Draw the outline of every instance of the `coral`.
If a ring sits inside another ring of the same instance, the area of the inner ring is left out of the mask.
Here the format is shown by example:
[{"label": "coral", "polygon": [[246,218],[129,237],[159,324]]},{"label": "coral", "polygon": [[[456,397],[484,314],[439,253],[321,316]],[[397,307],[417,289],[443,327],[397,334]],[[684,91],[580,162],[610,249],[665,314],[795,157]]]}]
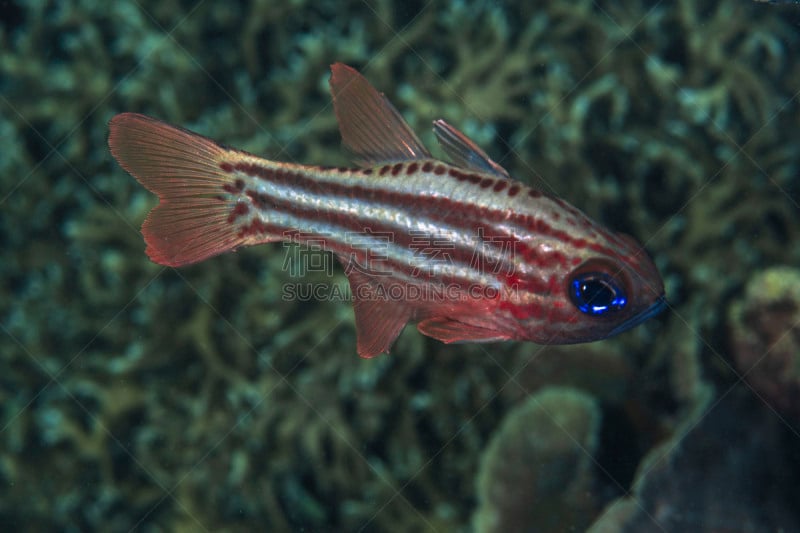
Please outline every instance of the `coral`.
[{"label": "coral", "polygon": [[582,530],[591,522],[595,504],[591,496],[593,462],[598,442],[600,414],[597,404],[591,397],[575,389],[550,387],[543,389],[509,412],[488,445],[482,459],[477,479],[478,508],[474,521],[476,532],[517,531],[562,531],[566,529]]},{"label": "coral", "polygon": [[758,273],[749,280],[740,299],[731,306],[728,315],[732,351],[738,371],[759,396],[768,404],[783,413],[792,416],[795,422],[800,421],[800,270],[788,267],[774,267]]}]

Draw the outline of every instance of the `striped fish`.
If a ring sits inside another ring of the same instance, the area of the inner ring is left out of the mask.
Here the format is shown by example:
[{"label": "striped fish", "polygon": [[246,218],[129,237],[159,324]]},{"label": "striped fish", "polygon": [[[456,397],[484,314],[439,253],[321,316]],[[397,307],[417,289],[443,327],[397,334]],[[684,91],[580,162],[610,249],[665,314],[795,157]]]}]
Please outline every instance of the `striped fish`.
[{"label": "striped fish", "polygon": [[470,139],[443,120],[434,121],[434,132],[452,163],[434,159],[390,102],[353,68],[338,63],[331,66],[330,86],[344,147],[354,155],[357,168],[333,168],[272,161],[221,145],[211,139],[139,114],[122,113],[110,120],[109,150],[123,168],[160,199],[142,226],[147,255],[156,263],[178,268],[245,246],[278,241],[319,243],[343,262],[353,298],[358,352],[364,358],[387,352],[407,322],[415,322],[422,333],[446,343],[524,340],[547,345],[594,341],[625,331],[662,310],[665,305],[663,283],[651,259],[632,238],[609,231],[564,201],[517,182]]}]

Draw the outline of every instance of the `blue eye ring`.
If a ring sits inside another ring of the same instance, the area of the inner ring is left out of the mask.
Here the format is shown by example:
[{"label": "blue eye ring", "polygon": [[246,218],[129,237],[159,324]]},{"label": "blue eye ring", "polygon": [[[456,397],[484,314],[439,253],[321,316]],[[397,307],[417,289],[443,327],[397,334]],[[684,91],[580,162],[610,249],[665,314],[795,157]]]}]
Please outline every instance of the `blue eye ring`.
[{"label": "blue eye ring", "polygon": [[588,271],[582,270],[573,276],[569,284],[569,296],[574,306],[583,313],[592,316],[600,316],[619,311],[625,308],[628,300],[626,291],[622,283],[616,280],[610,275],[604,272]]}]

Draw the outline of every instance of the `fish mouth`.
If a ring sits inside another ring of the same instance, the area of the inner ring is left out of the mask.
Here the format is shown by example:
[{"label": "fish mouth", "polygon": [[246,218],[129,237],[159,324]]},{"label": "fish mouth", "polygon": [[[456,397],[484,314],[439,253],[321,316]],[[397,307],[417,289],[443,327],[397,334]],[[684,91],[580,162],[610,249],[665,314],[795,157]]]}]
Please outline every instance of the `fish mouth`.
[{"label": "fish mouth", "polygon": [[609,333],[608,337],[614,336],[636,326],[654,316],[662,312],[667,307],[667,301],[665,296],[663,293],[648,308],[636,315],[635,315],[616,327]]}]

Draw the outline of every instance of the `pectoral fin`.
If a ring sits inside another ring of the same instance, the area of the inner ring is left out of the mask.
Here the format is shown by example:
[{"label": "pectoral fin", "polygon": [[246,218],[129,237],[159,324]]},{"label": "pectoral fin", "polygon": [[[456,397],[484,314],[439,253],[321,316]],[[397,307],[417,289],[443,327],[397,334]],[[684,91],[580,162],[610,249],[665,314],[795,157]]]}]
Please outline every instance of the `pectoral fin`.
[{"label": "pectoral fin", "polygon": [[425,335],[429,336],[445,343],[476,342],[493,342],[511,339],[509,335],[498,331],[461,322],[445,317],[434,317],[420,322],[417,326],[418,330]]}]

